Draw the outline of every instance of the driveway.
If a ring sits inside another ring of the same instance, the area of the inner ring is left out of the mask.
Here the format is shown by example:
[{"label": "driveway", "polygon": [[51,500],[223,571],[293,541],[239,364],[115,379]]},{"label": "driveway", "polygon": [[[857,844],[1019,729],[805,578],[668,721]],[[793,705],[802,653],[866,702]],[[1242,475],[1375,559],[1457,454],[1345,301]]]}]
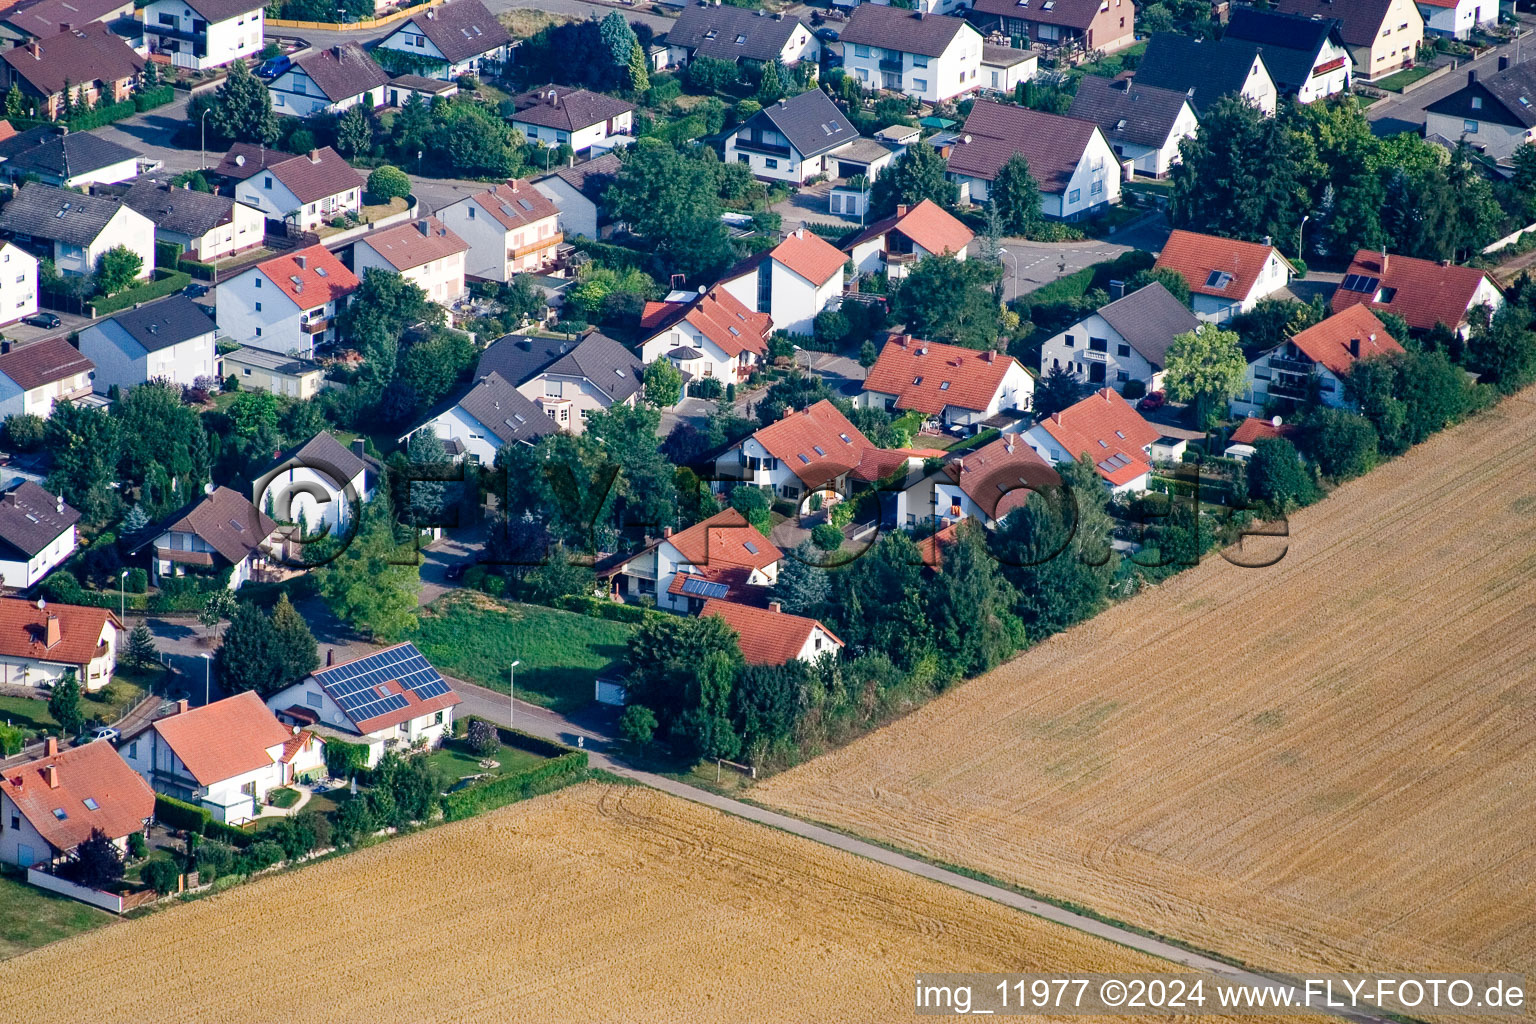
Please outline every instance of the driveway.
[{"label": "driveway", "polygon": [[1002,240],[1003,288],[1004,301],[1008,301],[1098,262],[1113,259],[1133,248],[1129,245],[1091,239],[1079,242],[1051,243],[1006,238]]}]

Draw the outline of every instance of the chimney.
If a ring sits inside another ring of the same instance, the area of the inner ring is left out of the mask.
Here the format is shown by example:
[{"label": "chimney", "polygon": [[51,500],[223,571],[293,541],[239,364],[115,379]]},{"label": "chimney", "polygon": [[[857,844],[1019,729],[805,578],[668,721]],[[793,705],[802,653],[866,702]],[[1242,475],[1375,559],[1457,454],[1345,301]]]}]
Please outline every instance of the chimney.
[{"label": "chimney", "polygon": [[52,764],[45,766],[44,773],[47,784],[50,789],[57,789],[59,784],[57,767]]},{"label": "chimney", "polygon": [[45,648],[50,649],[59,643],[61,636],[61,628],[57,614],[49,613],[46,618],[45,625]]},{"label": "chimney", "polygon": [[982,356],[983,360],[988,363],[995,363],[996,351],[989,349],[984,352]]},{"label": "chimney", "polygon": [[1268,235],[1265,235],[1262,240],[1264,245],[1267,247],[1271,247],[1273,243],[1272,242],[1272,236]]},{"label": "chimney", "polygon": [[1441,260],[1441,266],[1447,268],[1452,266],[1452,259],[1446,258]]},{"label": "chimney", "polygon": [[1351,338],[1349,342],[1349,349],[1350,353],[1353,358],[1359,358],[1361,343],[1359,338]]},{"label": "chimney", "polygon": [[353,439],[351,446],[354,453],[361,457],[366,454],[366,442],[365,438],[359,437]]},{"label": "chimney", "polygon": [[322,161],[321,151],[315,148],[308,153],[308,158],[312,164],[318,164]]},{"label": "chimney", "polygon": [[189,703],[187,699],[179,699],[176,705],[176,709],[175,713],[179,715],[187,713],[189,709]]},{"label": "chimney", "polygon": [[956,463],[957,471],[962,474],[965,472],[965,461],[963,457],[956,459]]},{"label": "chimney", "polygon": [[1477,79],[1477,73],[1475,69],[1470,69],[1467,73],[1467,81],[1468,85],[1476,84]]},{"label": "chimney", "polygon": [[895,213],[898,218],[903,217],[908,213],[908,206],[905,204],[897,204]]},{"label": "chimney", "polygon": [[56,757],[59,751],[58,746],[58,739],[52,735],[45,738],[45,745],[44,756],[48,758]]},{"label": "chimney", "polygon": [[334,664],[334,648],[328,648],[326,654],[326,666],[329,667]]},{"label": "chimney", "polygon": [[1510,66],[1510,60],[1509,56],[1499,56],[1498,67],[1498,71],[1506,71]]},{"label": "chimney", "polygon": [[64,510],[64,502],[61,494],[56,497],[56,514],[62,515]]},{"label": "chimney", "polygon": [[27,53],[37,59],[41,59],[41,49],[37,42],[27,43],[25,49]]},{"label": "chimney", "polygon": [[795,230],[794,234],[797,239],[803,239],[805,235],[804,227],[802,226]]},{"label": "chimney", "polygon": [[778,104],[781,108],[787,106],[787,99],[782,98],[778,100]]},{"label": "chimney", "polygon": [[336,58],[339,65],[343,61],[344,48],[340,45],[332,46],[332,53]]},{"label": "chimney", "polygon": [[673,527],[669,526],[664,526],[662,532],[663,539],[669,539],[673,534]]},{"label": "chimney", "polygon": [[1126,285],[1124,280],[1112,280],[1108,282],[1108,292],[1112,300],[1123,298],[1125,294],[1125,289]]},{"label": "chimney", "polygon": [[303,255],[296,255],[294,258],[296,266],[301,270],[306,269],[307,257]]},{"label": "chimney", "polygon": [[59,32],[60,33],[71,31],[73,27],[72,23],[68,22],[60,22],[58,26]]},{"label": "chimney", "polygon": [[768,610],[772,613],[778,614],[782,612],[782,606],[780,602],[776,601],[773,601],[768,603]]},{"label": "chimney", "polygon": [[423,237],[430,237],[431,233],[430,225],[428,221],[424,219],[417,221],[417,226],[418,230]]},{"label": "chimney", "polygon": [[11,349],[11,342],[7,340],[0,340],[0,354],[8,354]]}]

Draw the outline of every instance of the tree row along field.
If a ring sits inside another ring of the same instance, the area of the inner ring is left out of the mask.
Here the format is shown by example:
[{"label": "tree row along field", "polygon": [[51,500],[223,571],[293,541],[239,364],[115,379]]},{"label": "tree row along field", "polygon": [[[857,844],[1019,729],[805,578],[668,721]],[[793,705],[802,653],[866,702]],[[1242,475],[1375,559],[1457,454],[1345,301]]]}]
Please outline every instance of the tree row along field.
[{"label": "tree row along field", "polygon": [[1271,569],[1239,569],[1217,557],[962,686],[881,731],[757,786],[753,798],[778,809],[954,863],[1265,968],[1364,970],[1536,970],[1536,574],[1536,390],[1532,388],[1348,485],[1291,520],[1288,554]]},{"label": "tree row along field", "polygon": [[906,1019],[912,1012],[914,975],[922,971],[1172,972],[1174,965],[859,858],[644,788],[589,783],[96,931],[0,963],[0,1020],[105,1024],[161,1019],[215,1023],[289,1020],[296,1005],[311,1022],[700,1021],[872,1021]]}]

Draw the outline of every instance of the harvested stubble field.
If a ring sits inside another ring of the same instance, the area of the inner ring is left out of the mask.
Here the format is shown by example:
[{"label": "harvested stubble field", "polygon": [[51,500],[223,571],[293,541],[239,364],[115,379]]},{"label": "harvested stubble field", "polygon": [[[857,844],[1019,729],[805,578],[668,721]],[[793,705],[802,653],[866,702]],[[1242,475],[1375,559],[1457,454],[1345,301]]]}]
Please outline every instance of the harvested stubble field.
[{"label": "harvested stubble field", "polygon": [[757,786],[756,800],[1086,906],[1118,919],[1268,968],[1536,970],[1536,468],[1536,390],[1529,390],[1334,493],[1290,522],[1289,553],[1272,569],[1238,569],[1217,557],[980,677],[874,735]]},{"label": "harvested stubble field", "polygon": [[928,881],[641,787],[586,784],[460,823],[431,830],[82,936],[0,963],[0,1020],[105,1024],[164,1019],[212,1024],[302,1020],[316,1022],[699,1021],[886,1021],[910,1017],[913,976],[921,970],[1168,972],[1172,965]]}]

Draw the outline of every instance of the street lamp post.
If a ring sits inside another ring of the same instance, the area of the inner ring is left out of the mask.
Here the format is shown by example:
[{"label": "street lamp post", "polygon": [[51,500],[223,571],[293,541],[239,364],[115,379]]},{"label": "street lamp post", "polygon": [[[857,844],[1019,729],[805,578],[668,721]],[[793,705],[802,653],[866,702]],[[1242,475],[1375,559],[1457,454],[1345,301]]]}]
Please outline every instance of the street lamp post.
[{"label": "street lamp post", "polygon": [[129,570],[125,569],[120,572],[120,621],[125,618],[125,581]]},{"label": "street lamp post", "polygon": [[1297,253],[1298,259],[1304,259],[1304,229],[1306,224],[1310,218],[1310,215],[1304,215],[1298,228],[1298,251]]},{"label": "street lamp post", "polygon": [[515,721],[515,670],[520,664],[520,660],[514,660],[511,664],[509,671],[509,728],[513,726]]},{"label": "street lamp post", "polygon": [[200,135],[200,168],[206,170],[206,117],[212,110],[211,106],[205,109],[200,117],[201,134]]},{"label": "street lamp post", "polygon": [[[1015,254],[1006,249],[1000,247],[998,251],[1000,255],[1007,257],[1012,263],[1014,272],[1012,281],[1014,297],[1017,297],[1018,289],[1019,286],[1018,281],[1019,270]],[[1005,294],[1005,302],[1007,298]]]},{"label": "street lamp post", "polygon": [[205,697],[204,706],[207,706],[210,702],[211,663],[213,659],[213,653],[205,651],[201,653],[201,657],[205,660]]}]

